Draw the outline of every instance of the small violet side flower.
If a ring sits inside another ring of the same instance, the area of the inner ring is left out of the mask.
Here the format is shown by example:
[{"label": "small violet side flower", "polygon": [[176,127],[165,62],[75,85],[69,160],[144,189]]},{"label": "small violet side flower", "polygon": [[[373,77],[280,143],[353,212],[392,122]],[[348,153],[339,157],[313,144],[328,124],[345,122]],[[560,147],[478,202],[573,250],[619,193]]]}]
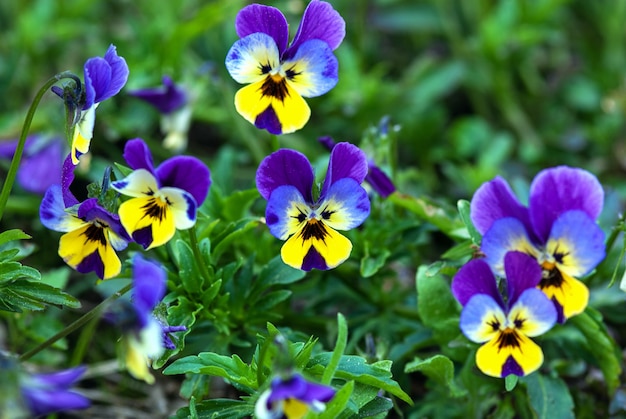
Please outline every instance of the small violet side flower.
[{"label": "small violet side flower", "polygon": [[604,233],[596,223],[603,206],[604,192],[596,177],[583,169],[561,166],[540,171],[531,184],[528,207],[522,205],[516,198],[506,181],[499,177],[482,185],[475,194],[471,202],[471,219],[477,229],[483,236],[481,250],[486,256],[486,261],[497,274],[502,274],[504,257],[508,251],[517,250],[532,255],[543,270],[542,279],[538,286],[554,303],[558,312],[558,322],[563,323],[567,318],[583,312],[588,302],[589,292],[586,286],[577,279],[591,272],[605,256]]},{"label": "small violet side flower", "polygon": [[299,374],[296,374],[286,379],[278,377],[274,378],[269,389],[262,393],[255,405],[255,417],[259,419],[276,419],[285,417],[288,419],[301,419],[310,411],[319,413],[325,410],[325,404],[333,398],[335,394],[335,390],[331,387],[310,382],[305,379]]},{"label": "small violet side flower", "polygon": [[150,362],[163,354],[166,349],[174,350],[175,346],[168,333],[188,330],[183,326],[165,326],[154,316],[153,311],[165,294],[166,288],[166,273],[160,264],[154,261],[148,260],[137,254],[132,258],[132,266],[133,284],[131,305],[123,306],[123,311],[108,313],[107,318],[120,326],[124,331],[123,341],[125,356],[125,365],[131,375],[150,384],[154,383],[154,378],[149,371]]},{"label": "small violet side flower", "polygon": [[[397,190],[392,181],[383,170],[376,165],[372,159],[368,159],[368,172],[365,181],[371,186],[374,191],[384,198],[386,198]],[[330,137],[328,136],[318,137],[318,142],[331,151],[337,143]]]},{"label": "small violet side flower", "polygon": [[336,145],[331,153],[327,174],[318,199],[313,199],[312,191],[314,180],[314,172],[312,166],[304,155],[294,150],[282,149],[271,154],[261,162],[256,175],[256,185],[262,197],[268,200],[265,216],[267,225],[274,236],[282,240],[287,240],[281,250],[281,257],[286,264],[298,269],[308,271],[314,268],[324,270],[336,267],[348,258],[352,249],[351,241],[336,231],[352,229],[362,224],[369,215],[370,203],[367,193],[361,185],[367,173],[367,163],[365,155],[358,147],[344,142]]},{"label": "small violet side flower", "polygon": [[104,57],[95,57],[88,59],[84,65],[84,90],[85,96],[81,111],[73,132],[71,150],[72,161],[76,166],[79,162],[79,157],[89,151],[90,143],[93,136],[96,109],[101,102],[117,94],[127,82],[129,71],[125,59],[117,55],[115,46],[110,45]]},{"label": "small violet side flower", "polygon": [[58,252],[60,257],[71,267],[81,273],[95,272],[100,279],[107,279],[117,276],[121,270],[121,263],[116,252],[125,249],[130,239],[123,227],[118,216],[109,212],[99,205],[96,198],[90,198],[80,203],[69,190],[69,186],[74,178],[73,171],[74,166],[69,155],[65,162],[62,179],[62,185],[53,185],[46,192],[40,206],[40,218],[43,225],[52,230],[66,233],[60,239]]},{"label": "small violet side flower", "polygon": [[164,76],[162,80],[163,85],[158,87],[152,88],[133,90],[129,94],[143,100],[156,108],[161,114],[161,130],[166,136],[163,142],[164,147],[175,152],[179,152],[185,149],[187,145],[187,133],[190,126],[192,113],[191,108],[188,104],[188,99],[186,91],[180,86],[175,84],[170,77]]},{"label": "small violet side flower", "polygon": [[154,169],[152,156],[146,143],[140,139],[133,139],[126,143],[123,155],[132,171],[125,179],[111,183],[113,189],[132,198],[120,204],[119,215],[123,226],[134,240],[146,249],[157,247],[169,241],[177,229],[188,229],[195,225],[198,208],[206,198],[211,183],[210,172],[207,166],[197,158],[188,156],[177,156],[166,160]]},{"label": "small violet side flower", "polygon": [[557,312],[553,304],[542,291],[536,288],[542,278],[542,270],[531,256],[520,252],[508,252],[504,259],[508,297],[505,301],[498,290],[496,279],[491,269],[484,259],[475,259],[464,265],[455,276],[452,283],[452,291],[455,297],[463,306],[460,321],[460,327],[464,335],[472,341],[483,344],[476,353],[476,364],[484,374],[495,377],[505,377],[511,374],[525,376],[537,370],[543,362],[543,353],[540,347],[530,339],[546,332],[554,325],[557,319]]},{"label": "small violet side flower", "polygon": [[20,382],[20,390],[27,409],[32,417],[36,417],[56,412],[88,408],[91,403],[86,397],[71,389],[79,378],[85,373],[87,367],[78,367],[72,369],[44,374],[40,374],[22,375]]},{"label": "small violet side flower", "polygon": [[303,97],[317,97],[331,90],[338,83],[338,62],[333,52],[341,43],[345,35],[345,22],[328,2],[313,0],[308,5],[292,43],[288,47],[289,33],[286,17],[277,8],[256,4],[248,5],[237,14],[235,25],[237,33],[240,38],[228,52],[225,63],[230,75],[239,83],[248,85],[235,94],[235,105],[238,113],[258,128],[265,129],[273,134],[291,133],[302,128],[310,118],[310,109]]},{"label": "small violet side flower", "polygon": [[[64,141],[59,137],[48,137],[37,135],[27,137],[24,147],[22,157],[16,178],[18,183],[24,190],[37,194],[43,195],[48,188],[52,185],[61,183],[61,173],[65,151]],[[0,159],[12,160],[19,140],[0,141]]]}]

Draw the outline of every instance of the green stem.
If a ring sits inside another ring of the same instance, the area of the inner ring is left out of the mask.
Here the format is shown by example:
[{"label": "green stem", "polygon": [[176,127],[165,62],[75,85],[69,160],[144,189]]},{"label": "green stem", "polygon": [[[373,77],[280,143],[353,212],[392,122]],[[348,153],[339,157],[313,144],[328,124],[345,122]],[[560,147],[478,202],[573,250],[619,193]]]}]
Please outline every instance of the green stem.
[{"label": "green stem", "polygon": [[343,356],[347,343],[348,327],[345,318],[341,313],[337,313],[338,329],[338,333],[335,347],[328,365],[324,371],[321,382],[323,384],[330,385],[341,358]]},{"label": "green stem", "polygon": [[279,137],[276,135],[272,134],[271,136],[270,134],[270,143],[272,151],[276,151],[280,149]]},{"label": "green stem", "polygon": [[128,284],[120,290],[107,298],[95,307],[86,313],[81,317],[62,330],[34,348],[20,356],[20,361],[25,361],[31,358],[35,355],[76,330],[80,328],[101,314],[108,305],[119,298],[131,289],[132,284]]},{"label": "green stem", "polygon": [[211,275],[207,267],[208,261],[204,260],[202,256],[196,234],[196,229],[194,225],[193,227],[189,229],[189,235],[192,251],[197,264],[203,277],[207,284],[212,284]]},{"label": "green stem", "polygon": [[71,78],[80,85],[80,79],[70,72],[64,72],[54,76],[47,81],[37,93],[33,101],[30,106],[25,119],[17,146],[5,181],[0,194],[0,220],[1,220],[12,188],[21,159],[26,139],[36,110],[44,94],[55,84],[59,81],[66,78]]}]

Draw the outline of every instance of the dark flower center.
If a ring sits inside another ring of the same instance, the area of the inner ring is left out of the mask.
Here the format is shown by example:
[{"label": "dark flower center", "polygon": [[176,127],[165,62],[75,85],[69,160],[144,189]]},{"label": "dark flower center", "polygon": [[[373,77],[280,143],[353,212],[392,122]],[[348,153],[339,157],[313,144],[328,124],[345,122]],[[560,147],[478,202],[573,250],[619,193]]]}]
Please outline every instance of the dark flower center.
[{"label": "dark flower center", "polygon": [[498,349],[502,349],[508,347],[514,347],[519,348],[521,339],[518,333],[515,329],[507,328],[499,334],[497,341]]},{"label": "dark flower center", "polygon": [[86,242],[98,242],[102,245],[107,245],[107,240],[105,234],[105,228],[109,227],[102,223],[96,221],[95,223],[90,224],[88,228],[85,230],[84,234],[87,238]]},{"label": "dark flower center", "polygon": [[302,230],[300,234],[303,240],[308,240],[312,238],[323,241],[328,234],[328,232],[323,222],[313,218],[309,220]]},{"label": "dark flower center", "polygon": [[561,273],[558,269],[554,263],[548,262],[542,262],[542,278],[539,284],[539,288],[544,289],[544,288],[553,287],[560,288],[563,282],[563,278]]},{"label": "dark flower center", "polygon": [[165,216],[167,207],[167,206],[172,204],[170,202],[166,197],[165,200],[158,198],[151,198],[142,208],[145,212],[145,216],[162,221]]},{"label": "dark flower center", "polygon": [[262,86],[261,85],[262,96],[269,96],[277,99],[283,102],[285,98],[289,95],[286,83],[286,78],[285,78],[277,74],[275,75],[268,75],[265,80]]}]

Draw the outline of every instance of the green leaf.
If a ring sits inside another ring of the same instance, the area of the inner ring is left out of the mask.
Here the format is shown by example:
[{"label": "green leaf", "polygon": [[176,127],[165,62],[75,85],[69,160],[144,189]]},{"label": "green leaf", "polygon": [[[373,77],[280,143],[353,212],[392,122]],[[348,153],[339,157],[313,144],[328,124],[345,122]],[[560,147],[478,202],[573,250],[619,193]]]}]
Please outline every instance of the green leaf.
[{"label": "green leaf", "polygon": [[332,400],[326,404],[326,408],[323,412],[319,414],[318,419],[333,419],[337,418],[340,413],[344,411],[348,403],[353,392],[354,386],[354,381],[348,381],[335,394]]},{"label": "green leaf", "polygon": [[452,397],[461,397],[465,395],[467,391],[459,387],[454,380],[454,366],[452,361],[448,358],[442,355],[437,355],[424,360],[417,358],[405,365],[404,373],[420,372],[427,376],[437,383],[448,388]]},{"label": "green leaf", "polygon": [[569,319],[567,324],[572,324],[585,336],[589,349],[594,356],[604,376],[607,387],[608,394],[612,396],[620,384],[620,376],[622,369],[620,361],[622,360],[621,353],[615,342],[609,334],[604,323],[603,323],[601,314],[591,307],[587,307],[586,311]]},{"label": "green leaf", "polygon": [[368,278],[374,275],[383,267],[384,267],[387,260],[391,253],[388,249],[384,249],[372,257],[369,253],[364,256],[361,260],[360,269],[361,276],[364,278]]},{"label": "green leaf", "polygon": [[535,373],[521,379],[526,385],[530,403],[538,418],[543,419],[557,418],[561,419],[574,418],[574,402],[567,386],[560,378],[545,376],[538,373]]},{"label": "green leaf", "polygon": [[[175,419],[186,419],[190,418],[207,419],[231,419],[248,418],[252,417],[254,407],[250,403],[239,400],[223,399],[211,399],[193,405],[193,411],[191,406],[179,409],[176,413]],[[195,416],[192,414],[195,410]]]},{"label": "green leaf", "polygon": [[5,282],[11,281],[23,278],[32,279],[37,281],[41,279],[41,275],[39,271],[33,268],[25,266],[18,262],[7,262],[3,263],[0,263],[0,283]]},{"label": "green leaf", "polygon": [[505,387],[506,391],[510,392],[511,391],[515,388],[519,380],[519,379],[518,375],[510,374],[505,377]]},{"label": "green leaf", "polygon": [[427,198],[418,198],[398,193],[394,193],[387,198],[396,205],[404,208],[410,211],[416,215],[421,219],[432,224],[445,234],[454,239],[467,239],[467,232],[464,231],[462,222],[439,204],[432,201]]},{"label": "green leaf", "polygon": [[292,295],[292,291],[288,290],[279,290],[270,292],[263,296],[263,298],[255,304],[254,309],[257,312],[261,312],[266,311],[274,307],[278,304],[286,300]]},{"label": "green leaf", "polygon": [[223,202],[222,214],[225,220],[232,221],[236,221],[244,217],[246,212],[253,202],[260,197],[258,190],[254,188],[248,190],[236,191],[227,197]]},{"label": "green leaf", "polygon": [[79,300],[57,288],[40,282],[34,282],[26,280],[18,280],[10,284],[11,291],[23,297],[39,302],[63,306],[75,309],[80,308],[81,304]]},{"label": "green leaf", "polygon": [[382,414],[385,414],[385,418],[387,416],[386,413],[390,411],[393,407],[393,403],[390,399],[383,397],[377,396],[369,402],[359,410],[359,418],[367,418]]},{"label": "green leaf", "polygon": [[340,360],[344,353],[347,343],[348,327],[345,318],[341,313],[337,313],[338,332],[335,347],[330,360],[323,374],[322,380],[322,384],[330,385]]},{"label": "green leaf", "polygon": [[462,221],[467,229],[469,236],[474,244],[478,246],[481,244],[482,238],[481,234],[478,231],[473,224],[470,217],[470,202],[466,200],[459,200],[457,203],[457,207]]},{"label": "green leaf", "polygon": [[202,290],[203,279],[196,265],[192,249],[189,244],[182,240],[176,240],[177,258],[177,263],[179,270],[179,277],[184,288],[189,294],[196,294],[201,292]]},{"label": "green leaf", "polygon": [[[359,356],[345,355],[341,358],[334,376],[336,379],[351,380],[383,390],[412,405],[412,399],[402,390],[397,382],[391,379],[392,375],[390,371],[391,365],[391,361],[381,361],[371,364],[367,364],[364,358]],[[326,352],[311,358],[308,370],[311,374],[322,376],[332,357],[332,353]]]},{"label": "green leaf", "polygon": [[445,345],[461,332],[458,327],[459,311],[459,306],[452,295],[448,281],[444,280],[442,276],[437,273],[429,273],[429,267],[425,266],[419,266],[416,276],[417,300],[417,306],[418,312],[423,323],[434,331],[434,338],[439,342]]},{"label": "green leaf", "polygon": [[306,272],[290,267],[283,262],[280,256],[276,256],[268,262],[258,274],[258,278],[255,285],[255,289],[259,288],[261,292],[272,285],[284,285],[291,284],[305,277]]},{"label": "green leaf", "polygon": [[0,246],[11,241],[17,240],[30,239],[30,236],[19,229],[8,230],[0,233]]},{"label": "green leaf", "polygon": [[179,359],[175,361],[164,370],[163,374],[168,375],[185,374],[190,373],[203,374],[222,377],[233,383],[237,383],[246,388],[248,393],[252,393],[257,387],[257,380],[256,373],[252,368],[242,361],[240,357],[236,355],[229,357],[210,352],[203,352],[196,356],[190,356]]}]

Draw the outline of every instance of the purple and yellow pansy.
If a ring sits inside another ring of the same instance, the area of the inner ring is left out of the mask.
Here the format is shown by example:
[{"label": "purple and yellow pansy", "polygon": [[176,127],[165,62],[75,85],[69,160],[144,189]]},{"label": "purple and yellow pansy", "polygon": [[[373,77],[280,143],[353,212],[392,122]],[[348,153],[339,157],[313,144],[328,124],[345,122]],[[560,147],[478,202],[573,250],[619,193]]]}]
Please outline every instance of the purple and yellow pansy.
[{"label": "purple and yellow pansy", "polygon": [[505,180],[499,177],[482,185],[475,194],[471,203],[471,218],[476,228],[483,236],[481,250],[486,256],[486,260],[496,273],[503,274],[504,255],[509,251],[518,250],[533,256],[543,271],[542,279],[538,286],[554,303],[557,309],[559,322],[563,323],[566,319],[584,311],[589,299],[589,292],[586,286],[577,279],[591,272],[605,256],[604,234],[596,221],[602,210],[604,194],[602,187],[595,176],[582,169],[560,166],[542,171],[534,179],[530,188],[529,203],[527,207],[520,203]]},{"label": "purple and yellow pansy", "polygon": [[270,231],[275,237],[286,241],[281,250],[281,257],[286,264],[298,269],[308,271],[314,268],[324,270],[336,267],[348,258],[353,247],[349,239],[337,232],[337,230],[349,230],[362,224],[369,215],[370,203],[367,193],[361,185],[367,173],[368,168],[366,156],[358,147],[344,142],[336,145],[332,151],[325,180],[318,199],[313,198],[314,171],[308,160],[303,154],[291,149],[281,149],[271,154],[261,162],[256,175],[256,184],[261,196],[268,201],[265,218]]},{"label": "purple and yellow pansy", "polygon": [[132,139],[125,144],[124,157],[133,172],[120,181],[112,182],[111,186],[120,193],[132,197],[120,205],[119,212],[121,223],[134,240],[146,249],[150,249],[162,245],[170,240],[177,229],[188,229],[195,225],[198,206],[202,204],[206,197],[211,183],[210,172],[206,165],[197,158],[188,156],[178,156],[165,160],[162,164],[155,168],[150,150],[142,139]]},{"label": "purple and yellow pansy", "polygon": [[72,135],[71,154],[73,164],[78,165],[79,157],[89,151],[90,143],[93,136],[96,109],[101,102],[117,94],[127,82],[129,71],[125,59],[117,55],[115,46],[110,45],[104,57],[95,57],[88,59],[84,65],[84,102]]},{"label": "purple and yellow pansy", "polygon": [[158,262],[146,259],[137,253],[132,260],[132,275],[133,279],[131,303],[118,306],[116,311],[114,310],[107,313],[106,318],[120,327],[123,332],[122,340],[125,358],[124,364],[131,375],[150,384],[154,384],[154,378],[149,370],[151,361],[161,356],[166,349],[176,349],[169,335],[173,332],[178,332],[187,330],[185,326],[164,326],[153,314],[155,307],[159,304],[165,293],[167,276],[165,270]]},{"label": "purple and yellow pansy", "polygon": [[302,419],[309,411],[319,413],[325,410],[325,404],[331,400],[335,394],[335,390],[331,387],[324,385],[314,383],[307,380],[297,373],[287,378],[276,377],[272,380],[270,388],[261,394],[255,405],[255,417],[259,419],[270,419],[286,417],[288,419]]},{"label": "purple and yellow pansy", "polygon": [[237,33],[240,38],[228,52],[225,63],[230,74],[239,84],[248,84],[235,94],[235,107],[242,116],[258,128],[265,129],[273,134],[286,134],[301,129],[310,118],[310,110],[303,97],[316,97],[328,92],[338,83],[338,62],[333,52],[341,43],[345,35],[345,22],[328,2],[313,0],[308,4],[294,39],[288,47],[289,33],[288,24],[284,15],[277,8],[256,4],[248,5],[237,14],[235,25]]},{"label": "purple and yellow pansy", "polygon": [[548,331],[557,321],[557,311],[553,303],[537,287],[542,280],[542,270],[532,257],[524,253],[515,251],[507,253],[504,257],[504,266],[508,295],[507,300],[503,299],[499,291],[496,279],[490,267],[484,259],[475,259],[464,265],[454,277],[452,285],[452,291],[455,297],[463,306],[460,321],[461,332],[471,341],[482,344],[476,354],[476,364],[484,374],[495,377],[505,377],[509,375],[525,376],[537,370],[543,363],[543,353],[540,347],[529,338],[538,336]]},{"label": "purple and yellow pansy", "polygon": [[90,198],[80,203],[69,190],[74,177],[73,171],[75,167],[69,154],[62,169],[61,185],[52,185],[46,192],[40,206],[40,219],[43,225],[52,230],[66,233],[60,239],[58,252],[60,257],[71,267],[81,273],[95,272],[100,279],[107,279],[117,276],[121,270],[121,263],[116,252],[126,248],[130,238],[124,229],[117,215],[111,213],[101,206],[96,198]]}]

